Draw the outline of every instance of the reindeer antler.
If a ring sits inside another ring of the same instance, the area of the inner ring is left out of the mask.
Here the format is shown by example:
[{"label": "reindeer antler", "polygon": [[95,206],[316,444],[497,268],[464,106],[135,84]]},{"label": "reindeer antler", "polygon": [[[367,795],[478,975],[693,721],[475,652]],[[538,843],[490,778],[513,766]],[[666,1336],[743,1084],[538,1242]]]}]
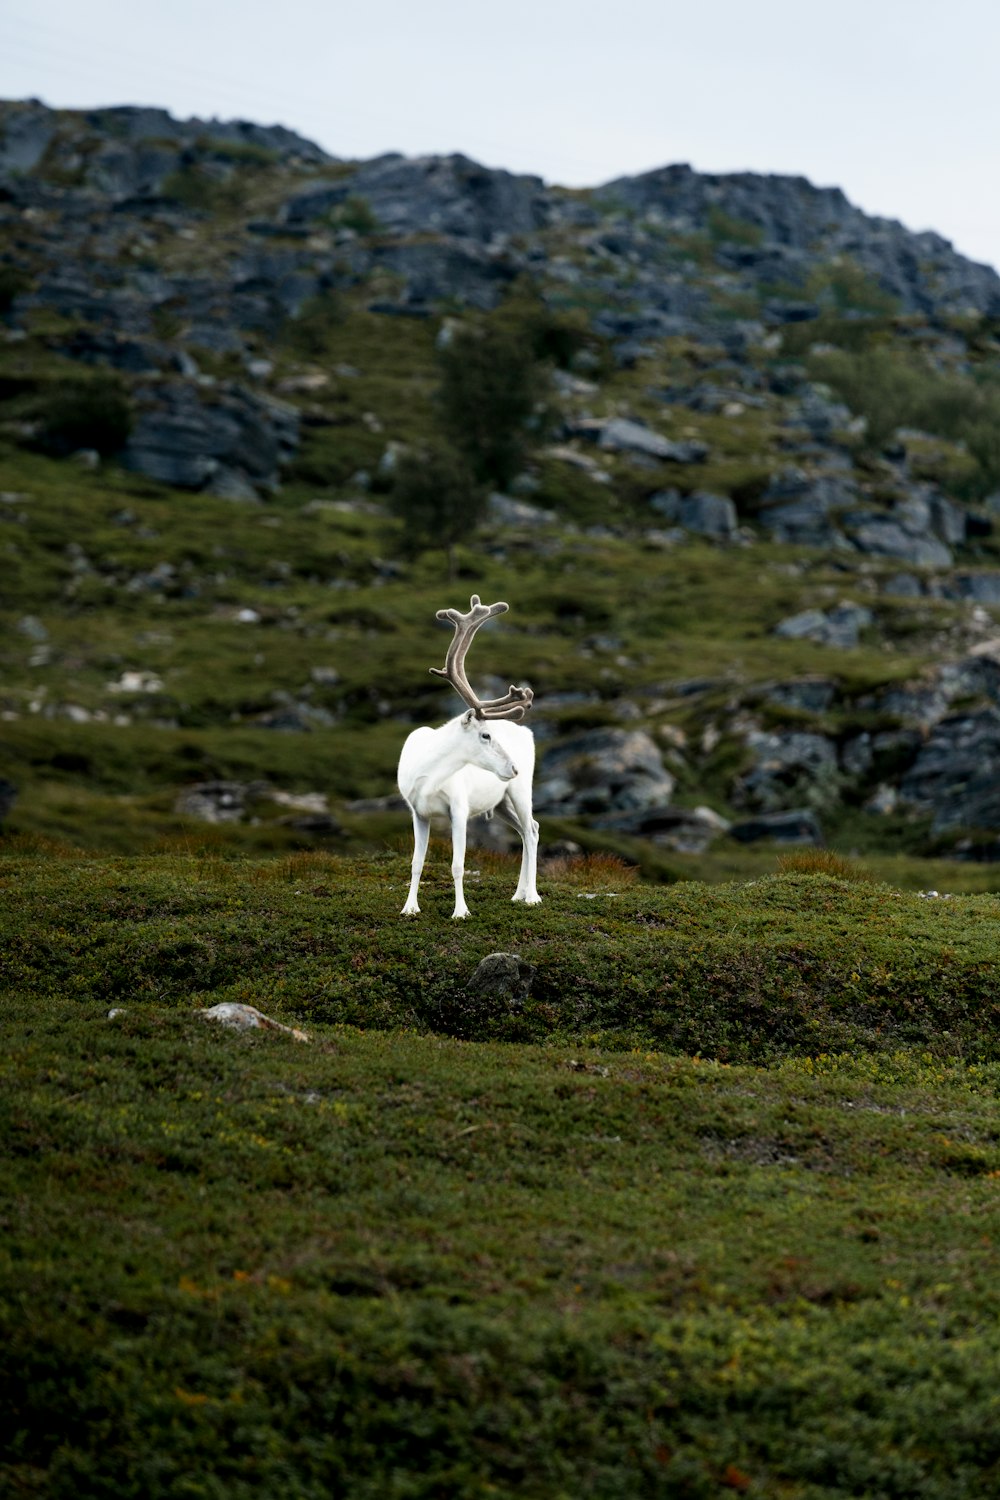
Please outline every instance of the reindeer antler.
[{"label": "reindeer antler", "polygon": [[503,698],[483,701],[476,696],[465,675],[464,660],[474,634],[485,621],[507,611],[509,607],[504,601],[487,606],[482,604],[478,595],[471,595],[471,610],[464,614],[453,608],[439,610],[436,614],[437,619],[451,622],[456,633],[449,647],[444,668],[429,668],[431,673],[446,678],[478,719],[522,719],[533,701],[533,691],[529,688],[510,687]]}]

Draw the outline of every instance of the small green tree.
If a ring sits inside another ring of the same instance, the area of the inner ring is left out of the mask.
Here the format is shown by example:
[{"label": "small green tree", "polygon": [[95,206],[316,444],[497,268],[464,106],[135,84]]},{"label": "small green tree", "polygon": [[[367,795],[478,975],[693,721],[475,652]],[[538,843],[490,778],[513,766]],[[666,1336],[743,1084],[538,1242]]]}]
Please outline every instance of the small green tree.
[{"label": "small green tree", "polygon": [[343,299],[335,289],[327,288],[306,300],[295,316],[289,319],[284,325],[281,336],[283,344],[294,354],[307,359],[318,360],[331,354],[348,315],[348,311]]},{"label": "small green tree", "polygon": [[536,361],[566,369],[570,368],[576,355],[595,344],[586,312],[580,308],[557,309],[550,306],[527,277],[516,281],[502,303],[492,315],[493,323],[506,329],[529,350]]},{"label": "small green tree", "polygon": [[516,326],[494,320],[457,329],[440,355],[441,381],[438,398],[443,429],[478,482],[504,488],[522,468],[531,439],[530,424],[543,395],[542,374],[531,343]]},{"label": "small green tree", "polygon": [[483,518],[488,491],[475,477],[460,454],[447,447],[437,447],[429,450],[405,452],[397,459],[389,499],[390,510],[404,525],[403,541],[406,552],[413,557],[431,549],[442,548],[447,554],[449,579],[454,576],[454,548],[472,536]]}]

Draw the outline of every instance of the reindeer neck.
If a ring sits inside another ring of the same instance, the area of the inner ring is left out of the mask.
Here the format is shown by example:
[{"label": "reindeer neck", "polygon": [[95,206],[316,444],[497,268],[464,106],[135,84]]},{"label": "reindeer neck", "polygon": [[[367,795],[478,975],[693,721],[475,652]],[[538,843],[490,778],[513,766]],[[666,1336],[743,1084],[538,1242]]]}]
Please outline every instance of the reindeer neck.
[{"label": "reindeer neck", "polygon": [[436,730],[433,751],[419,777],[425,791],[437,788],[455,774],[469,764],[471,744],[469,737],[463,730],[463,717],[450,721]]}]

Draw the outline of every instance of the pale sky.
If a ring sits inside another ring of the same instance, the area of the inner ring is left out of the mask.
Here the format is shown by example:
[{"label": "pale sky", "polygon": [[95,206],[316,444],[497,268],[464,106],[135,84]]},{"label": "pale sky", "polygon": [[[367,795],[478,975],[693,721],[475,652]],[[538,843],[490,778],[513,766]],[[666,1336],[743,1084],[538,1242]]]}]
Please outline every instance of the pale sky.
[{"label": "pale sky", "polygon": [[1000,266],[1000,2],[991,0],[839,0],[836,5],[789,0],[516,0],[487,5],[468,0],[167,0],[0,0],[0,98],[38,97],[53,107],[156,104],[181,117],[243,118],[293,128],[337,156],[365,158],[393,149],[412,155],[461,151],[482,162],[573,186],[587,186],[678,161],[707,172],[748,171],[802,174],[819,186],[839,186],[863,210],[945,235],[966,256]]}]

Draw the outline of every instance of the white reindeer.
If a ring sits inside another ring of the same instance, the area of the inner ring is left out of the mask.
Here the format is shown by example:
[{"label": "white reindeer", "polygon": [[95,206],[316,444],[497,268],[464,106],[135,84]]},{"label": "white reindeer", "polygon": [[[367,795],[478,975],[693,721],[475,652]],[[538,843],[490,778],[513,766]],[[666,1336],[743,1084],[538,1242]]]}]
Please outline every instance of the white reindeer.
[{"label": "white reindeer", "polygon": [[451,621],[455,630],[444,669],[430,668],[431,673],[446,678],[470,709],[439,728],[421,727],[410,733],[402,749],[398,770],[398,786],[413,815],[414,847],[410,887],[401,915],[418,915],[417,892],[427,849],[431,816],[448,814],[452,832],[452,872],[455,890],[454,919],[469,915],[463,888],[468,817],[500,810],[517,828],[522,840],[522,868],[513,900],[535,905],[541,901],[536,888],[538,825],[532,815],[532,783],[534,764],[534,739],[530,730],[511,720],[521,719],[533,701],[532,689],[512,686],[502,699],[479,701],[467,681],[463,661],[475,632],[486,620],[509,610],[503,601],[485,607],[474,594],[467,615],[453,609],[437,611],[437,619]]}]

